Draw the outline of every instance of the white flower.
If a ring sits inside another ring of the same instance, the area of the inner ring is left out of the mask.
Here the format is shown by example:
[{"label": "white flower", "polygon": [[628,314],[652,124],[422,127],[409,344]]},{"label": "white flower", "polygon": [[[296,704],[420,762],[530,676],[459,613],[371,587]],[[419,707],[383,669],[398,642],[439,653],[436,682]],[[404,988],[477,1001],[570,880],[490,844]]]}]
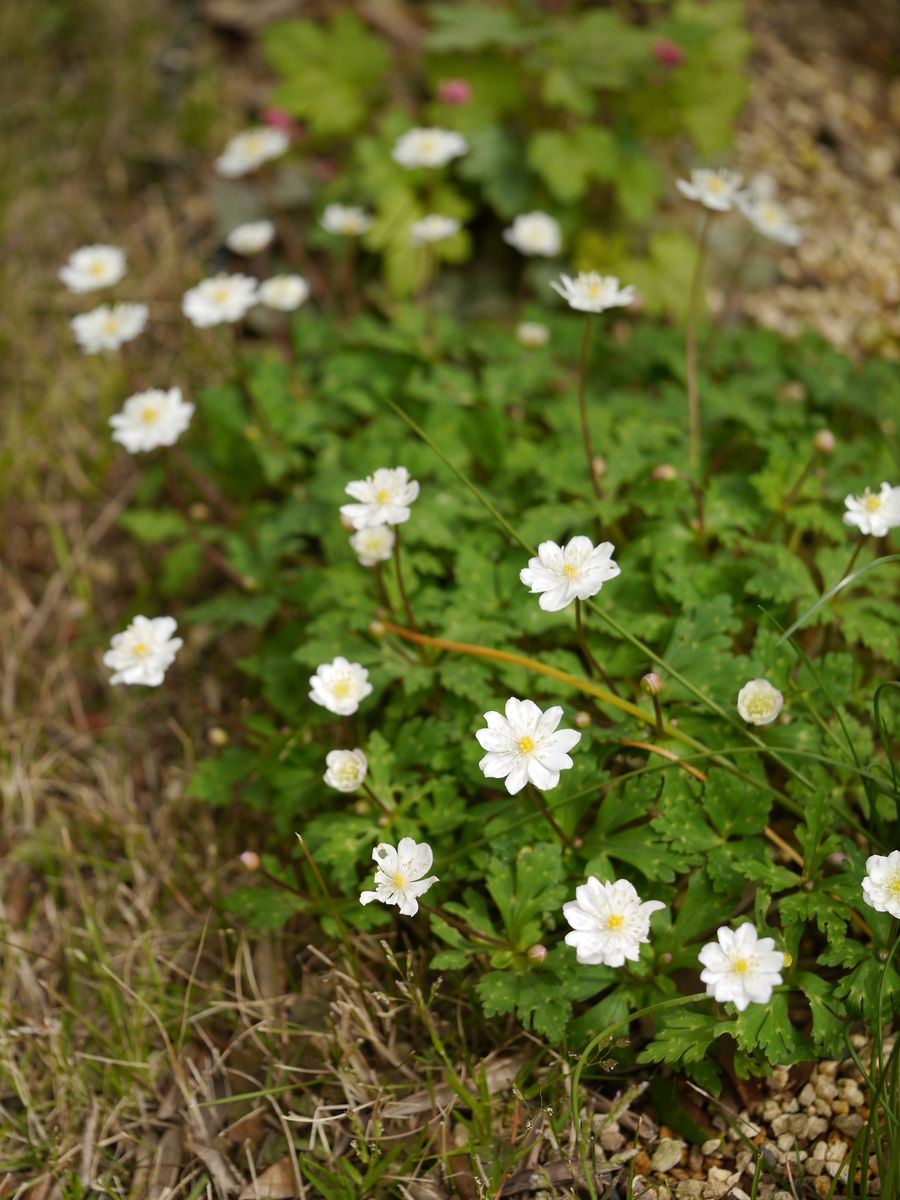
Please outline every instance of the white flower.
[{"label": "white flower", "polygon": [[518,215],[510,226],[503,233],[503,239],[522,254],[552,257],[558,254],[561,248],[561,233],[559,223],[551,216],[538,210],[530,213]]},{"label": "white flower", "polygon": [[488,728],[477,731],[476,738],[486,753],[478,765],[487,778],[505,778],[506,791],[516,795],[530,780],[539,790],[550,790],[558,785],[561,770],[573,767],[573,763],[568,753],[581,739],[581,733],[573,730],[556,730],[564,710],[557,705],[543,712],[533,701],[510,698],[505,705],[505,717],[495,710],[484,713]]},{"label": "white flower", "polygon": [[183,401],[180,387],[174,387],[168,390],[152,389],[130,396],[125,402],[121,411],[110,418],[109,423],[114,431],[112,435],[113,440],[120,443],[130,453],[153,450],[157,446],[172,446],[188,427],[194,410],[194,404]]},{"label": "white flower", "polygon": [[423,878],[431,868],[433,861],[433,852],[427,843],[417,843],[411,837],[403,837],[396,848],[388,843],[380,843],[374,848],[372,856],[377,865],[375,873],[375,890],[361,892],[360,904],[367,905],[376,899],[387,905],[396,905],[403,916],[414,916],[418,910],[418,897],[424,894],[439,878],[435,876]]},{"label": "white flower", "polygon": [[566,944],[575,948],[578,962],[587,965],[623,966],[626,960],[639,961],[640,945],[649,941],[650,914],[666,908],[661,901],[642,901],[632,884],[627,879],[601,883],[595,876],[590,876],[585,884],[576,888],[576,900],[563,904],[563,913],[572,930],[565,937]]},{"label": "white flower", "polygon": [[111,638],[111,649],[104,654],[103,663],[114,672],[110,680],[111,684],[138,684],[156,687],[162,683],[167,669],[171,665],[183,643],[183,639],[172,637],[178,623],[171,617],[148,618],[137,615],[127,629]]},{"label": "white flower", "polygon": [[398,139],[392,151],[392,156],[396,162],[407,168],[425,167],[441,167],[453,159],[466,153],[468,149],[468,142],[462,134],[440,128],[419,128],[411,128]]},{"label": "white flower", "polygon": [[604,583],[620,574],[620,568],[612,559],[614,548],[612,543],[606,541],[595,548],[588,537],[576,536],[563,546],[550,541],[540,543],[537,556],[530,559],[527,567],[520,570],[520,580],[534,593],[540,593],[539,604],[544,611],[554,612],[566,608],[575,598],[583,600],[598,594]]},{"label": "white flower", "polygon": [[352,548],[357,554],[360,564],[366,567],[374,567],[377,563],[389,560],[392,555],[396,538],[394,532],[387,524],[374,526],[364,527],[350,537],[349,541]]},{"label": "white flower", "polygon": [[753,725],[764,726],[773,722],[781,712],[784,701],[782,693],[763,677],[747,682],[739,691],[737,701],[738,712],[742,719]]},{"label": "white flower", "polygon": [[574,279],[562,273],[560,282],[553,281],[550,286],[560,294],[572,308],[587,312],[600,312],[613,307],[630,305],[634,299],[634,288],[630,286],[622,287],[618,278],[614,276],[602,276],[595,271],[579,273]]},{"label": "white flower", "polygon": [[357,663],[351,663],[344,657],[338,656],[332,662],[319,665],[314,675],[309,680],[311,687],[309,698],[330,711],[339,715],[350,715],[356,712],[360,701],[369,695],[373,689],[369,682],[367,669]]},{"label": "white flower", "polygon": [[268,307],[281,311],[292,311],[300,307],[310,296],[310,288],[306,279],[300,275],[284,274],[269,278],[260,284],[258,290],[258,301]]},{"label": "white flower", "polygon": [[538,348],[547,344],[550,334],[548,327],[538,322],[521,322],[516,329],[516,337],[521,345],[528,348]]},{"label": "white flower", "polygon": [[775,986],[782,982],[781,971],[784,965],[784,953],[775,949],[774,939],[767,937],[760,938],[752,924],[744,923],[735,932],[726,926],[717,930],[718,941],[705,944],[699,952],[699,959],[704,968],[700,975],[701,981],[705,983],[707,992],[720,1002],[733,1002],[738,1010],[742,1011],[751,1003],[767,1003]]},{"label": "white flower", "polygon": [[729,211],[734,207],[742,182],[742,177],[739,173],[728,170],[694,169],[691,173],[691,181],[679,180],[675,184],[681,193],[688,198],[698,202],[710,209],[718,211]]},{"label": "white flower", "polygon": [[872,855],[866,861],[867,874],[862,883],[862,888],[865,902],[879,912],[888,912],[892,917],[900,919],[900,850],[894,850],[888,856]]},{"label": "white flower", "polygon": [[207,327],[241,320],[257,301],[257,280],[241,274],[229,274],[220,273],[201,282],[186,292],[182,299],[182,310],[196,327]]},{"label": "white flower", "polygon": [[886,482],[882,482],[879,493],[872,493],[868,487],[861,496],[846,495],[845,500],[846,511],[844,515],[844,523],[858,527],[863,534],[879,537],[885,536],[889,530],[900,524],[900,487],[893,487]]},{"label": "white flower", "polygon": [[82,247],[72,253],[66,264],[58,271],[58,276],[70,292],[83,293],[110,286],[118,282],[123,278],[126,268],[126,257],[122,250],[114,246],[95,244]]},{"label": "white flower", "polygon": [[149,312],[147,305],[139,303],[121,303],[113,305],[104,305],[73,317],[70,324],[76,341],[84,353],[91,354],[104,350],[114,350],[137,337],[146,326]]},{"label": "white flower", "polygon": [[367,758],[361,750],[333,750],[326,755],[326,771],[323,777],[325,783],[338,791],[348,793],[359,789],[365,780],[367,772]]},{"label": "white flower", "polygon": [[270,245],[275,235],[275,227],[271,221],[265,219],[242,224],[233,229],[225,239],[227,247],[234,253],[246,256],[251,256],[260,252]]},{"label": "white flower", "polygon": [[410,479],[407,469],[403,466],[395,468],[380,468],[364,480],[353,481],[346,486],[345,492],[360,503],[342,505],[339,511],[351,521],[356,531],[383,524],[394,525],[407,521],[410,516],[410,506],[416,499],[419,493],[419,482]]},{"label": "white flower", "polygon": [[237,178],[252,172],[268,161],[278,157],[286,152],[290,144],[290,139],[284,131],[273,127],[260,126],[246,130],[229,140],[222,155],[216,159],[215,166],[218,173],[226,178]]},{"label": "white flower", "polygon": [[321,225],[327,232],[348,236],[360,236],[367,232],[372,224],[373,218],[366,210],[358,206],[347,206],[337,203],[333,203],[326,206],[320,220]]},{"label": "white flower", "polygon": [[774,200],[751,193],[745,192],[736,194],[735,201],[738,208],[756,230],[767,237],[789,246],[797,246],[803,236],[798,226],[791,222],[785,209]]},{"label": "white flower", "polygon": [[410,227],[410,233],[412,241],[417,244],[433,243],[448,239],[456,234],[460,228],[460,222],[453,218],[433,213],[413,223]]}]

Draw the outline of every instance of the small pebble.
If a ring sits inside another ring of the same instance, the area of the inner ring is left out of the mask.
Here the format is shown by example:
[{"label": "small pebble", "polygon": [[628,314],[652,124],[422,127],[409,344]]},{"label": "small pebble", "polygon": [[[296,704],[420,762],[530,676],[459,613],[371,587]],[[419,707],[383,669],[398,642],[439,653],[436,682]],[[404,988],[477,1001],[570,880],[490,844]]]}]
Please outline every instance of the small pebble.
[{"label": "small pebble", "polygon": [[666,1172],[680,1163],[685,1147],[684,1142],[671,1138],[662,1138],[655,1149],[650,1162],[651,1169],[661,1172]]},{"label": "small pebble", "polygon": [[703,1143],[700,1148],[701,1152],[704,1156],[709,1156],[718,1152],[721,1148],[721,1141],[717,1138],[713,1138]]}]

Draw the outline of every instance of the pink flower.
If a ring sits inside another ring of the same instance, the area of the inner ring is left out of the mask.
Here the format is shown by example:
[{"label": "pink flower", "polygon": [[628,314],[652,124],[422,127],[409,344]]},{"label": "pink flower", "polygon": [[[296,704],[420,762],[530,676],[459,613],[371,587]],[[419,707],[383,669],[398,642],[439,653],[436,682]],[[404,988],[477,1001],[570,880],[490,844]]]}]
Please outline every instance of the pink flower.
[{"label": "pink flower", "polygon": [[679,44],[670,40],[662,38],[655,41],[653,45],[653,53],[656,60],[660,65],[671,67],[679,66],[684,60],[686,54]]},{"label": "pink flower", "polygon": [[263,116],[266,125],[280,129],[295,137],[302,136],[302,131],[293,118],[286,110],[275,107],[265,109]]},{"label": "pink flower", "polygon": [[460,78],[445,79],[438,83],[437,92],[439,99],[446,103],[458,105],[466,104],[472,99],[472,88],[467,80]]}]

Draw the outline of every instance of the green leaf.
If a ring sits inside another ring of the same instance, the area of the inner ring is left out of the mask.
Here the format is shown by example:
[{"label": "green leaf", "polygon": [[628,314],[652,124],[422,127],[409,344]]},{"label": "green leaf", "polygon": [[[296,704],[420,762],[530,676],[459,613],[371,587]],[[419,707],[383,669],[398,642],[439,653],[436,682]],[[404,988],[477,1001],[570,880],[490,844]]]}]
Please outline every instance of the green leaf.
[{"label": "green leaf", "polygon": [[226,910],[253,929],[276,931],[282,929],[296,913],[310,910],[309,902],[287,891],[273,887],[246,885],[231,892],[226,901]]},{"label": "green leaf", "polygon": [[525,950],[540,938],[542,913],[559,908],[568,890],[561,882],[562,874],[561,851],[558,843],[539,843],[522,849],[512,864],[492,860],[487,875],[487,888],[500,912],[507,938],[513,946]]},{"label": "green leaf", "polygon": [[720,1017],[686,1009],[666,1016],[654,1039],[637,1057],[640,1062],[690,1063],[702,1061],[719,1032]]}]

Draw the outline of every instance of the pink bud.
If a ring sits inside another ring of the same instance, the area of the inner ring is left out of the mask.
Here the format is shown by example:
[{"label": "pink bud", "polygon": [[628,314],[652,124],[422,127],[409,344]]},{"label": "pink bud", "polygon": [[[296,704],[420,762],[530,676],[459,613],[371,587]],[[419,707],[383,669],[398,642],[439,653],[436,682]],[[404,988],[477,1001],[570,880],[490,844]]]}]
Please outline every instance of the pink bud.
[{"label": "pink bud", "polygon": [[263,117],[265,124],[282,130],[292,135],[301,133],[296,123],[292,117],[286,110],[276,107],[272,107],[265,110]]},{"label": "pink bud", "polygon": [[666,463],[655,466],[651,472],[651,476],[654,480],[663,481],[673,481],[678,477],[678,473],[676,469],[673,465]]},{"label": "pink bud", "polygon": [[606,459],[601,456],[595,456],[592,462],[593,470],[596,477],[599,478],[605,475],[608,469],[608,464]]},{"label": "pink bud", "polygon": [[538,943],[531,946],[527,952],[527,957],[533,961],[537,962],[541,962],[545,960],[548,954],[547,948],[542,944]]},{"label": "pink bud", "polygon": [[813,439],[814,448],[821,454],[828,454],[832,453],[835,447],[836,441],[834,434],[828,429],[821,429],[816,432]]},{"label": "pink bud", "polygon": [[255,851],[245,850],[239,857],[242,864],[247,871],[255,871],[259,869],[261,862],[259,855]]},{"label": "pink bud", "polygon": [[663,680],[656,672],[649,672],[641,678],[640,685],[643,691],[650,696],[657,696],[663,691]]},{"label": "pink bud", "polygon": [[472,88],[467,80],[460,78],[453,78],[439,81],[437,91],[439,99],[446,103],[457,105],[467,104],[472,99]]},{"label": "pink bud", "polygon": [[338,170],[337,165],[333,160],[327,159],[315,159],[312,164],[314,172],[319,179],[324,182],[329,182],[334,178]]},{"label": "pink bud", "polygon": [[588,727],[591,723],[591,718],[588,712],[582,710],[577,712],[576,713],[574,719],[576,725],[580,727]]},{"label": "pink bud", "polygon": [[679,66],[684,61],[685,53],[680,45],[668,39],[657,39],[653,45],[653,53],[656,60],[660,65],[671,67]]},{"label": "pink bud", "polygon": [[230,740],[228,732],[223,728],[217,726],[209,729],[207,733],[208,740],[213,746],[221,747],[229,744]]}]

